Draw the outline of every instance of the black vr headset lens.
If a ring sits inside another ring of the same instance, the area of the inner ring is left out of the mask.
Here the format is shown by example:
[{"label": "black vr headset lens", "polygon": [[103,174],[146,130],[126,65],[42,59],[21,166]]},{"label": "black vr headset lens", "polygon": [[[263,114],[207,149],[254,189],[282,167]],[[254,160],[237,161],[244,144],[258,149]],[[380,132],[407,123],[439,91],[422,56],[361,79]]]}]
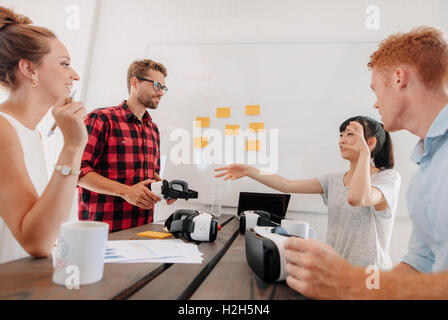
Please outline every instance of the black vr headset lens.
[{"label": "black vr headset lens", "polygon": [[[177,184],[171,183],[171,186],[174,190],[183,192],[185,191],[184,189],[182,184]],[[188,191],[188,187],[187,189],[186,191]]]}]

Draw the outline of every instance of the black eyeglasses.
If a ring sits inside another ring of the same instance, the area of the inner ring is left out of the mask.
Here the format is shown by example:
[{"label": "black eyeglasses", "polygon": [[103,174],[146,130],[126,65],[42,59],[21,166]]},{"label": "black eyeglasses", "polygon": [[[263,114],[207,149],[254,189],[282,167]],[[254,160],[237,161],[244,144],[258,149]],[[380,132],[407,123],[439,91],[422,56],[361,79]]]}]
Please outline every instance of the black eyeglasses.
[{"label": "black eyeglasses", "polygon": [[138,77],[136,78],[141,81],[146,81],[151,82],[153,83],[153,87],[155,91],[157,91],[162,90],[165,95],[168,89],[167,87],[162,85],[160,82],[144,78],[140,77]]}]

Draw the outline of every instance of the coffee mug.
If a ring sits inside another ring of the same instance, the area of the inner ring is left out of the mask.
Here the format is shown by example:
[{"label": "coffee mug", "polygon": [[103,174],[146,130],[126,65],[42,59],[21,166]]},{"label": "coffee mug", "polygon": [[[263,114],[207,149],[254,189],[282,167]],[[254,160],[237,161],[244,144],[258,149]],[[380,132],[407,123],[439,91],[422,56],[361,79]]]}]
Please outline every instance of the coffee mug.
[{"label": "coffee mug", "polygon": [[91,221],[80,221],[78,222],[67,222],[62,224],[57,247],[53,256],[53,264],[54,268],[53,275],[53,282],[60,285],[69,286],[72,284],[86,285],[102,280],[104,267],[105,245],[107,240],[109,227],[107,223]]},{"label": "coffee mug", "polygon": [[307,222],[303,221],[288,219],[282,219],[281,222],[281,226],[286,230],[288,234],[306,239],[310,238],[315,239],[316,239],[316,233],[315,231]]}]

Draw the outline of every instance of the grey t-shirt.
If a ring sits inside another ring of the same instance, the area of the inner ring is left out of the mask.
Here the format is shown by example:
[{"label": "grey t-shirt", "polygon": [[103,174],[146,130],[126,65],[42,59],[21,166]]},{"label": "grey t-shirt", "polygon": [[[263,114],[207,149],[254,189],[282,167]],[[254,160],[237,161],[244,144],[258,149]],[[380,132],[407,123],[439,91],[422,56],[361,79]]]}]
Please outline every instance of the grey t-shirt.
[{"label": "grey t-shirt", "polygon": [[371,185],[381,191],[388,205],[387,209],[383,211],[377,211],[374,206],[366,207],[353,207],[348,202],[348,187],[344,186],[343,178],[346,173],[328,174],[323,176],[318,179],[324,191],[322,197],[328,209],[327,243],[333,247],[336,251],[352,264],[365,267],[370,265],[374,265],[383,270],[391,269],[392,265],[388,252],[398,200],[401,178],[398,172],[392,169],[387,169],[371,175]]}]

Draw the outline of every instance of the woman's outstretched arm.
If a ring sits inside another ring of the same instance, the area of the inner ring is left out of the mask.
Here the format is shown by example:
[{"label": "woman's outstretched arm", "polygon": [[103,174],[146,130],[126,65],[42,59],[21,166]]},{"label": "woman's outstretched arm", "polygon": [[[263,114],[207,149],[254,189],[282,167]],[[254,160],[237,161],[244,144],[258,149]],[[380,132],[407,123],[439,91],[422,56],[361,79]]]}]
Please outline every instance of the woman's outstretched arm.
[{"label": "woman's outstretched arm", "polygon": [[214,177],[224,177],[224,180],[235,180],[246,176],[259,182],[271,188],[284,193],[298,193],[311,194],[324,193],[321,185],[317,179],[299,180],[289,180],[281,176],[274,174],[268,174],[254,167],[244,164],[232,164],[228,166],[215,169],[214,172],[221,172]]}]

